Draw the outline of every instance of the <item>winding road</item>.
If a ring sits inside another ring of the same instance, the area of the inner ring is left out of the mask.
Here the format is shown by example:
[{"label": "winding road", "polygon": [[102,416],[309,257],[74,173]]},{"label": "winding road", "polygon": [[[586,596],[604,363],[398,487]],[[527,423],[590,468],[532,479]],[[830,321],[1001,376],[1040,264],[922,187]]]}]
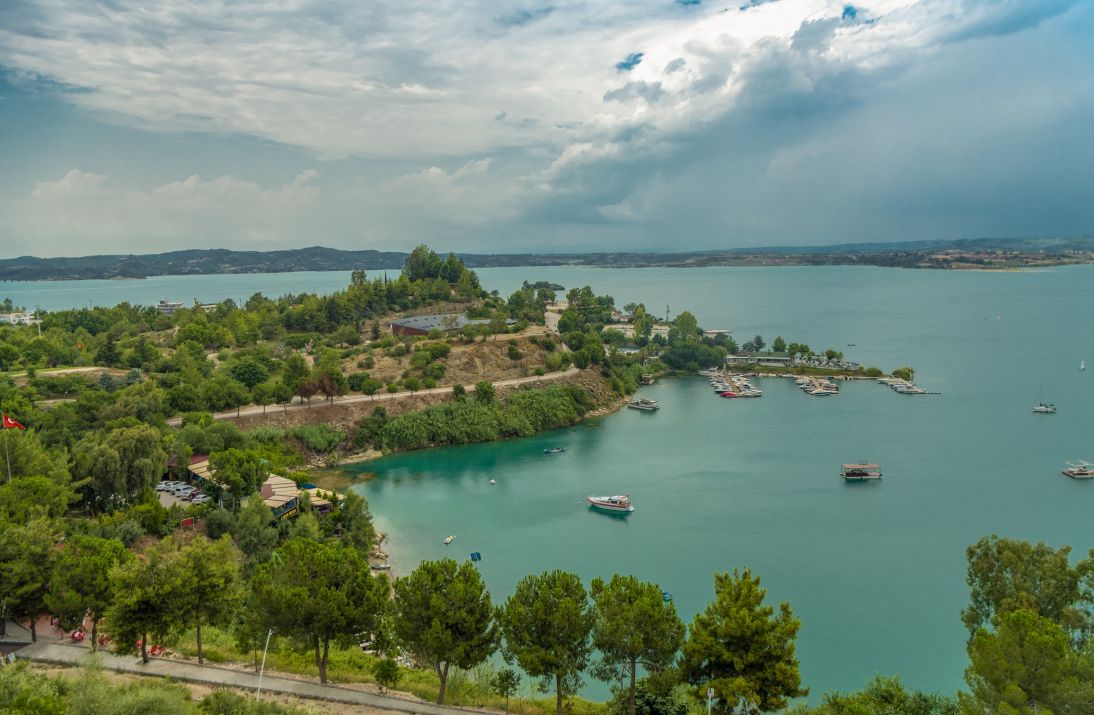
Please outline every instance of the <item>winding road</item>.
[{"label": "winding road", "polygon": [[[320,402],[320,406],[341,405],[365,402],[380,402],[403,399],[419,395],[448,394],[452,392],[453,385],[415,391],[403,391],[392,393],[384,393],[371,396],[360,394],[342,396]],[[581,370],[573,366],[564,371],[549,373],[542,376],[533,376],[496,381],[492,383],[496,388],[515,386],[534,383],[554,381],[579,374]],[[280,409],[276,406],[265,407],[256,405],[242,408],[238,411],[232,410],[216,413],[212,416],[217,420],[233,420],[238,418],[264,415],[269,410]],[[312,405],[304,400],[279,407],[284,412],[311,409]],[[182,417],[175,417],[167,421],[170,426],[180,426]],[[474,385],[464,385],[465,389],[469,392],[475,391]]]}]

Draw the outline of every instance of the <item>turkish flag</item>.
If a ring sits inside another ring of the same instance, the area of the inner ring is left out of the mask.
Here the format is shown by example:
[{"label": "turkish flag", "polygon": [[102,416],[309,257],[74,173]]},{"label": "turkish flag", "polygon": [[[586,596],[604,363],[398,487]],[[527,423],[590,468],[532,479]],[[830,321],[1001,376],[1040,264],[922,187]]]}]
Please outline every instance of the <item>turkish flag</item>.
[{"label": "turkish flag", "polygon": [[4,414],[2,418],[2,425],[4,429],[8,429],[12,428],[25,430],[26,428],[24,425]]}]

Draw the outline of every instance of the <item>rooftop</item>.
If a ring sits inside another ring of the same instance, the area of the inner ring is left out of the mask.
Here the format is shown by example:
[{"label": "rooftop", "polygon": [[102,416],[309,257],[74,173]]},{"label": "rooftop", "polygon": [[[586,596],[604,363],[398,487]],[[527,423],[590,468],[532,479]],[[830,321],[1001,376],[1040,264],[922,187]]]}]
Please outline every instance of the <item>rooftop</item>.
[{"label": "rooftop", "polygon": [[[432,315],[412,316],[391,321],[392,326],[428,331],[437,330],[462,329],[466,324],[481,325],[489,324],[490,319],[470,319],[464,314],[436,314]],[[512,324],[516,322],[512,319],[507,319],[506,324]]]}]

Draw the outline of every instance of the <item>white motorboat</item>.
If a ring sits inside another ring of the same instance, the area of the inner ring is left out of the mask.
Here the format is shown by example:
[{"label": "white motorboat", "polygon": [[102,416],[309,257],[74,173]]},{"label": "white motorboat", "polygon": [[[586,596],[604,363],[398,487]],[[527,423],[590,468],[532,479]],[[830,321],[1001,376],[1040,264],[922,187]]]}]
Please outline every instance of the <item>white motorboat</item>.
[{"label": "white motorboat", "polygon": [[453,535],[448,535],[450,536],[446,536],[443,540],[443,544],[447,545],[452,543],[456,537]]},{"label": "white motorboat", "polygon": [[625,495],[618,495],[614,496],[588,496],[587,501],[591,507],[609,512],[618,513],[629,513],[634,511],[634,507],[630,501],[629,496]]},{"label": "white motorboat", "polygon": [[1052,414],[1056,413],[1056,409],[1054,405],[1042,403],[1040,403],[1035,406],[1031,409],[1034,413],[1045,414]]},{"label": "white motorboat", "polygon": [[628,403],[626,407],[646,411],[655,411],[659,409],[656,401],[643,398]]},{"label": "white motorboat", "polygon": [[1074,479],[1090,479],[1094,478],[1094,465],[1086,461],[1080,460],[1073,462],[1065,462],[1068,466],[1062,470],[1062,474],[1070,477]]}]

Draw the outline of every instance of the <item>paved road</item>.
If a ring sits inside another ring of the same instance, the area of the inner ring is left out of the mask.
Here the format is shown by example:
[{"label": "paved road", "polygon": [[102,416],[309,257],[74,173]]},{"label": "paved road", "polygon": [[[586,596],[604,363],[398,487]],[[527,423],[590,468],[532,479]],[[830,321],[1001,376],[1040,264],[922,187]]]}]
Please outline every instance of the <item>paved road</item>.
[{"label": "paved road", "polygon": [[[445,706],[404,698],[372,693],[331,685],[322,685],[316,682],[266,675],[261,682],[263,691],[282,693],[299,697],[362,705],[381,710],[428,715],[463,715],[493,711]],[[168,677],[182,681],[250,690],[256,690],[259,677],[253,673],[154,657],[145,665],[136,656],[122,656],[101,652],[97,654],[103,667],[113,671],[160,677]],[[41,640],[17,651],[15,656],[38,662],[75,666],[80,664],[91,655],[89,648]]]},{"label": "paved road", "polygon": [[[340,405],[364,402],[379,402],[402,399],[416,395],[447,394],[452,392],[452,386],[447,386],[413,392],[405,391],[394,393],[386,393],[369,396],[358,394],[336,397],[330,402],[323,400],[317,402],[317,406],[330,405]],[[551,373],[541,376],[532,376],[498,381],[493,383],[496,388],[513,386],[531,383],[553,381],[578,374],[580,370],[574,366],[564,371]],[[228,420],[264,414],[264,409],[260,406],[243,407],[238,414],[233,410],[214,414],[214,420]],[[291,403],[285,407],[271,406],[267,408],[270,412],[281,410],[293,411],[312,408],[307,402]],[[168,425],[177,426],[181,423],[181,418],[168,419]],[[466,391],[474,391],[474,385],[466,385]]]}]

